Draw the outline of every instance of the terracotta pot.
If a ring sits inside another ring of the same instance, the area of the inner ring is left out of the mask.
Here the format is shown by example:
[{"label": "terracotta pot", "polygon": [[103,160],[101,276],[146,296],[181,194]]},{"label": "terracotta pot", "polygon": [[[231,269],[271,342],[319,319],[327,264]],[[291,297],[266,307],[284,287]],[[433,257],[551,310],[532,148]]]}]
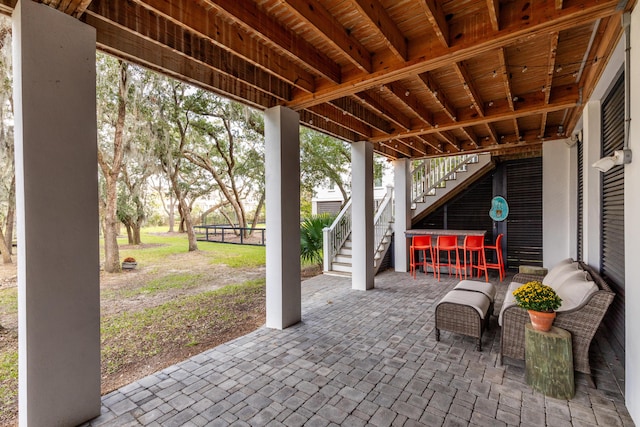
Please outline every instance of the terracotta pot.
[{"label": "terracotta pot", "polygon": [[539,331],[548,332],[551,328],[556,315],[556,311],[548,312],[542,312],[531,310],[527,310],[529,314],[532,325],[534,329]]}]

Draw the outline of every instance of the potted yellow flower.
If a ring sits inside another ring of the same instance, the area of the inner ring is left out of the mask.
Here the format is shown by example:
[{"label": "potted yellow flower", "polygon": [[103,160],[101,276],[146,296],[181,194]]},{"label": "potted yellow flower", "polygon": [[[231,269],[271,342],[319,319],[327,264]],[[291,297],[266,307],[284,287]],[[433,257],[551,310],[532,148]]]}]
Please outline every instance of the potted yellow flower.
[{"label": "potted yellow flower", "polygon": [[562,300],[557,294],[554,289],[549,286],[543,284],[539,281],[531,281],[521,286],[513,292],[517,305],[528,310],[532,325],[536,330],[545,331],[550,330],[556,315],[555,311],[561,306]]}]

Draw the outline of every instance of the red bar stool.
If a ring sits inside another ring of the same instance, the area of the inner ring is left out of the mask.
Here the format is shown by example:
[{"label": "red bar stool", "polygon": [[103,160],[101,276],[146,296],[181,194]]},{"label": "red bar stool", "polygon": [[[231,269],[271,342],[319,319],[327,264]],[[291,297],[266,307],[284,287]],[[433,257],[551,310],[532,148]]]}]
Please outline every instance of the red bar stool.
[{"label": "red bar stool", "polygon": [[499,271],[500,281],[504,280],[505,274],[505,270],[503,257],[502,250],[502,245],[501,243],[503,238],[503,234],[499,234],[496,240],[495,245],[491,245],[485,246],[485,249],[490,250],[495,250],[497,254],[497,263],[486,263],[486,269],[496,269]]},{"label": "red bar stool", "polygon": [[[484,271],[486,283],[488,280],[488,275],[486,267],[484,236],[478,236],[466,235],[464,241],[463,249],[464,257],[464,262],[461,266],[465,273],[465,280],[467,276],[467,271],[470,267],[471,273],[472,279],[474,274],[474,269],[476,269],[479,277],[481,277],[481,271]],[[474,264],[474,255],[477,255],[477,263]],[[467,262],[467,254],[469,254],[469,259]]]},{"label": "red bar stool", "polygon": [[[437,237],[436,254],[436,269],[438,277],[438,281],[440,281],[440,270],[441,264],[440,251],[447,251],[447,264],[443,264],[449,268],[449,276],[451,276],[451,268],[453,267],[456,272],[455,276],[462,279],[462,275],[460,271],[460,266],[458,253],[459,247],[457,243],[457,236],[447,235],[442,235]],[[451,252],[453,251],[455,255],[455,264],[451,264]]]},{"label": "red bar stool", "polygon": [[[430,264],[433,270],[435,279],[435,272],[434,249],[432,246],[432,239],[430,235],[425,236],[413,236],[410,248],[410,271],[415,280],[416,277],[416,267],[422,264],[423,270],[427,275],[427,265]],[[422,261],[416,258],[416,251],[422,251]],[[427,261],[427,250],[429,254],[429,261]]]}]

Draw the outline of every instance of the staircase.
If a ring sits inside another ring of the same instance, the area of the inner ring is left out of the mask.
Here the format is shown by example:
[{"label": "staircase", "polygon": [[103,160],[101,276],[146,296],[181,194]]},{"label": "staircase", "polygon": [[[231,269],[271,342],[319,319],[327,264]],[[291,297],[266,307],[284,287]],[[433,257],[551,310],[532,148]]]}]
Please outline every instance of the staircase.
[{"label": "staircase", "polygon": [[[351,212],[351,201],[350,199],[331,226],[324,229],[323,269],[325,274],[333,274],[350,276],[352,271]],[[374,274],[377,273],[390,246],[393,226],[393,187],[388,187],[386,195],[380,203],[374,217],[374,245],[375,249],[374,258]]]},{"label": "staircase", "polygon": [[[411,173],[412,223],[419,220],[462,191],[494,167],[490,154],[472,154],[431,159],[427,159],[415,165]],[[350,276],[352,271],[351,212],[351,200],[349,200],[332,225],[324,230],[323,273]],[[375,235],[374,274],[377,273],[389,248],[393,231],[393,190],[390,186],[374,217]]]},{"label": "staircase", "polygon": [[495,166],[490,154],[483,153],[431,159],[427,159],[415,165],[411,174],[412,189],[411,193],[412,201],[412,222],[416,222],[428,215],[441,205],[461,192]]}]

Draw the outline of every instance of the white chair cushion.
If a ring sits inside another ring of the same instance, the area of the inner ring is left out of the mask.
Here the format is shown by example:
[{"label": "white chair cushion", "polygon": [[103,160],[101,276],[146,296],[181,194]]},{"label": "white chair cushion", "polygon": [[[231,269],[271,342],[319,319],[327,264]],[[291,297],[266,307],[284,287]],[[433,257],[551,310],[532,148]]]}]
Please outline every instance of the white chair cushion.
[{"label": "white chair cushion", "polygon": [[516,282],[511,282],[505,295],[501,308],[499,315],[498,322],[501,327],[502,325],[503,312],[509,307],[517,305],[513,293],[517,289],[524,284]]},{"label": "white chair cushion", "polygon": [[574,262],[569,264],[562,264],[561,266],[555,267],[543,278],[542,283],[551,287],[556,291],[567,278],[576,272],[583,272],[578,262]]},{"label": "white chair cushion", "polygon": [[453,289],[459,290],[463,290],[470,291],[479,292],[487,296],[490,300],[490,302],[494,302],[496,293],[496,289],[494,285],[490,283],[486,282],[482,282],[469,280],[461,280]]},{"label": "white chair cushion", "polygon": [[556,291],[558,295],[562,300],[562,304],[556,312],[561,312],[571,310],[579,306],[588,299],[589,296],[598,290],[598,286],[593,281],[589,280],[589,276],[587,272],[583,271],[578,271],[567,277]]},{"label": "white chair cushion", "polygon": [[451,290],[439,301],[438,305],[446,302],[458,304],[474,308],[478,313],[482,319],[484,319],[488,311],[490,305],[490,301],[487,296],[479,292],[473,292],[462,290]]}]

